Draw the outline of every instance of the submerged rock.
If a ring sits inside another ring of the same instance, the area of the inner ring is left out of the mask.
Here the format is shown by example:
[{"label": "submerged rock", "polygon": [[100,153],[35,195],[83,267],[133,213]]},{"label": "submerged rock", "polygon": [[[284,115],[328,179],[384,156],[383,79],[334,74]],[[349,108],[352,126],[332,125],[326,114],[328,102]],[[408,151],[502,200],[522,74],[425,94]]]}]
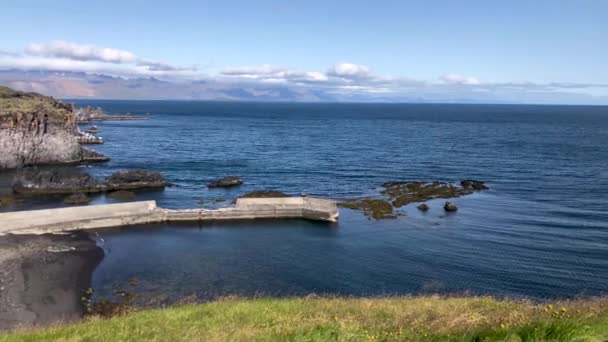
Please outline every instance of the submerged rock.
[{"label": "submerged rock", "polygon": [[409,181],[403,182],[388,182],[383,184],[384,189],[382,193],[387,196],[395,207],[400,207],[413,202],[420,202],[438,198],[454,198],[470,194],[474,192],[489,189],[483,182],[471,180],[462,180],[460,186],[445,182],[436,181],[432,182]]},{"label": "submerged rock", "polygon": [[223,187],[230,187],[237,186],[243,184],[243,181],[238,177],[232,176],[228,176],[211,182],[206,185],[210,188]]},{"label": "submerged rock", "polygon": [[450,202],[445,202],[444,206],[444,210],[447,212],[454,212],[458,210],[458,207]]},{"label": "submerged rock", "polygon": [[6,207],[14,203],[15,199],[13,195],[8,194],[6,195],[0,195],[0,208]]},{"label": "submerged rock", "polygon": [[417,208],[418,210],[423,211],[428,211],[430,208],[427,204],[423,203],[417,206]]},{"label": "submerged rock", "polygon": [[116,199],[127,200],[135,199],[137,196],[134,192],[125,190],[117,190],[119,191],[114,191],[107,194],[108,197]]},{"label": "submerged rock", "polygon": [[[387,182],[382,185],[384,189],[380,192],[386,198],[376,199],[368,199],[348,201],[340,203],[341,206],[353,209],[362,210],[366,215],[377,219],[386,218],[395,218],[393,212],[395,208],[399,208],[411,203],[422,202],[438,198],[449,199],[471,194],[475,192],[489,189],[484,182],[469,179],[465,179],[458,184],[438,181],[431,182],[415,181],[409,181]],[[426,211],[430,209],[427,204],[423,203],[416,207],[422,211]],[[457,210],[456,205],[450,204],[445,211],[453,211]]]},{"label": "submerged rock", "polygon": [[466,180],[462,180],[460,183],[463,188],[468,189],[472,189],[476,191],[488,190],[490,188],[486,186],[484,182],[475,180],[468,179]]},{"label": "submerged rock", "polygon": [[240,198],[276,198],[291,197],[287,194],[279,191],[264,190],[262,191],[254,191],[240,196]]},{"label": "submerged rock", "polygon": [[69,196],[64,199],[64,203],[67,204],[72,205],[87,204],[91,202],[91,198],[88,197],[82,193],[78,193]]},{"label": "submerged rock", "polygon": [[365,215],[376,220],[385,219],[392,219],[397,217],[394,213],[393,207],[388,201],[380,199],[360,199],[358,200],[354,200],[342,202],[338,203],[338,206],[350,209],[359,210],[363,211]]}]

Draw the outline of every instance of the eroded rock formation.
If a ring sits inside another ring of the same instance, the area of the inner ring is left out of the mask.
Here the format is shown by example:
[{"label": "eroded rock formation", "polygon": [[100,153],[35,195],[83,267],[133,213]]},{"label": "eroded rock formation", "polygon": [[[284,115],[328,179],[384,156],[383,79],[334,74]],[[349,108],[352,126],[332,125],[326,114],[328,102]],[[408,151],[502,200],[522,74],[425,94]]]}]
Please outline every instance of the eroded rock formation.
[{"label": "eroded rock formation", "polygon": [[0,87],[0,169],[15,168],[32,165],[71,163],[77,163],[88,160],[89,156],[94,155],[93,161],[108,160],[106,158],[87,150],[82,149],[75,134],[75,118],[72,106],[48,97],[33,93],[20,92],[4,87]]}]

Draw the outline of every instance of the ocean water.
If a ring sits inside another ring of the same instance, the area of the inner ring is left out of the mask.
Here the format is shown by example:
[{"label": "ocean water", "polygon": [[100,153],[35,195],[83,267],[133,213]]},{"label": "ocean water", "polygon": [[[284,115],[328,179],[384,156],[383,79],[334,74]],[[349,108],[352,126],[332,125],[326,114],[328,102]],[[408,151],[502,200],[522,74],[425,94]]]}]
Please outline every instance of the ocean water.
[{"label": "ocean water", "polygon": [[[98,296],[111,296],[112,289],[124,287],[129,279],[138,279],[138,293],[165,297],[168,302],[190,295],[205,299],[229,295],[250,296],[263,295],[284,296],[312,294],[353,295],[401,295],[427,293],[484,294],[533,298],[537,299],[608,294],[608,107],[421,104],[316,104],[132,101],[78,101],[78,105],[98,105],[114,113],[150,114],[148,120],[97,123],[106,144],[94,148],[112,158],[111,162],[85,168],[100,177],[122,169],[143,168],[161,171],[176,186],[162,191],[143,192],[138,199],[154,199],[167,208],[188,208],[202,205],[200,201],[229,200],[245,192],[267,189],[334,198],[347,198],[378,195],[382,182],[401,180],[438,180],[455,182],[466,177],[485,181],[492,190],[452,200],[461,208],[456,214],[445,214],[441,208],[443,201],[430,201],[431,211],[421,214],[413,204],[402,209],[405,215],[394,220],[370,221],[359,212],[342,209],[340,223],[330,224],[302,221],[265,221],[145,226],[135,229],[102,231],[98,234],[106,255],[92,277]],[[207,189],[206,182],[227,175],[241,176],[246,184],[232,189]],[[101,196],[95,199],[96,203],[112,201]],[[31,205],[54,206],[49,201]]]}]

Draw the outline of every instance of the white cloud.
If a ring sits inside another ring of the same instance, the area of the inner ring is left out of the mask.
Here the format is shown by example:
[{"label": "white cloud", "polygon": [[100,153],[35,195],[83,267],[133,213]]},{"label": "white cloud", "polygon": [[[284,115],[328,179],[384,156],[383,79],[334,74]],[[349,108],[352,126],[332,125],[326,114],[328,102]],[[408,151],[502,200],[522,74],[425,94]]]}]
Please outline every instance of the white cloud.
[{"label": "white cloud", "polygon": [[94,45],[80,44],[63,41],[53,41],[46,43],[34,43],[29,45],[24,51],[28,54],[38,56],[54,57],[85,61],[99,61],[111,63],[135,63],[137,60],[136,55],[128,51],[111,48],[101,48]]},{"label": "white cloud", "polygon": [[252,77],[256,77],[271,76],[287,70],[286,68],[278,67],[270,65],[259,65],[261,66],[245,67],[239,67],[227,68],[221,71],[221,74],[229,76]]},{"label": "white cloud", "polygon": [[221,71],[220,74],[225,76],[236,77],[259,80],[266,82],[278,83],[279,79],[283,82],[323,82],[328,80],[328,77],[324,74],[320,72],[312,71],[309,72],[305,71],[291,70],[287,68],[269,65],[259,65],[261,66],[245,67],[227,68]]},{"label": "white cloud", "polygon": [[191,67],[177,66],[162,62],[148,59],[140,58],[133,53],[129,51],[112,48],[100,47],[90,44],[82,44],[58,40],[44,43],[34,43],[29,45],[24,51],[25,54],[24,59],[33,57],[48,58],[50,64],[57,64],[58,60],[65,64],[69,61],[74,61],[74,68],[83,68],[82,64],[76,62],[101,62],[116,65],[123,64],[132,66],[133,70],[136,74],[140,74],[142,67],[151,72],[148,74],[167,74],[173,72],[183,72],[196,71],[197,67]]},{"label": "white cloud", "polygon": [[477,85],[481,84],[481,83],[478,78],[469,76],[465,76],[458,74],[448,74],[440,77],[440,81],[447,84],[451,84],[472,85]]},{"label": "white cloud", "polygon": [[364,65],[359,65],[351,63],[338,63],[328,70],[327,75],[347,79],[363,79],[370,78],[370,72],[368,67]]},{"label": "white cloud", "polygon": [[126,64],[117,64],[93,61],[82,61],[65,58],[57,58],[23,56],[19,57],[0,58],[0,69],[36,70],[55,71],[83,72],[88,73],[106,74],[115,76],[136,77],[160,77],[183,78],[196,78],[201,76],[198,72],[187,70],[158,70],[152,69],[146,66],[141,66]]},{"label": "white cloud", "polygon": [[99,47],[91,44],[81,44],[63,41],[32,44],[20,52],[0,50],[0,69],[36,70],[78,72],[119,76],[124,78],[155,77],[183,84],[201,79],[260,89],[270,89],[273,85],[310,90],[316,93],[338,93],[354,97],[367,94],[377,94],[395,96],[410,96],[416,98],[448,98],[461,99],[476,98],[482,93],[499,98],[505,98],[510,94],[547,94],[570,93],[605,96],[608,90],[608,84],[567,83],[563,82],[539,83],[522,81],[518,82],[482,82],[476,77],[457,74],[447,74],[430,81],[408,79],[402,76],[378,75],[372,72],[368,66],[351,63],[338,63],[330,67],[326,72],[312,71],[305,71],[267,64],[252,66],[227,68],[212,76],[204,75],[193,66],[180,66],[152,59],[141,58],[132,52],[120,49]]}]

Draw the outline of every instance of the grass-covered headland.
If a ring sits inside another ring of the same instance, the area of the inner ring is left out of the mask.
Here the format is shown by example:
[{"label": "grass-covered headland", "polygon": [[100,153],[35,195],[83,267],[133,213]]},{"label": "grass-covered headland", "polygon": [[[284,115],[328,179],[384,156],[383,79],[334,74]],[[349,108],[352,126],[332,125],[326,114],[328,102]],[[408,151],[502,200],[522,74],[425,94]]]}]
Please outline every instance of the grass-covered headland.
[{"label": "grass-covered headland", "polygon": [[0,336],[0,341],[97,341],[218,341],[229,340],[364,341],[402,340],[431,341],[608,341],[608,298],[602,298],[546,303],[510,300],[499,300],[487,297],[467,297],[447,298],[432,296],[426,297],[353,298],[332,298],[312,297],[288,299],[226,299],[204,304],[188,305],[163,309],[137,311],[108,319],[92,318],[76,324],[18,331]]}]

